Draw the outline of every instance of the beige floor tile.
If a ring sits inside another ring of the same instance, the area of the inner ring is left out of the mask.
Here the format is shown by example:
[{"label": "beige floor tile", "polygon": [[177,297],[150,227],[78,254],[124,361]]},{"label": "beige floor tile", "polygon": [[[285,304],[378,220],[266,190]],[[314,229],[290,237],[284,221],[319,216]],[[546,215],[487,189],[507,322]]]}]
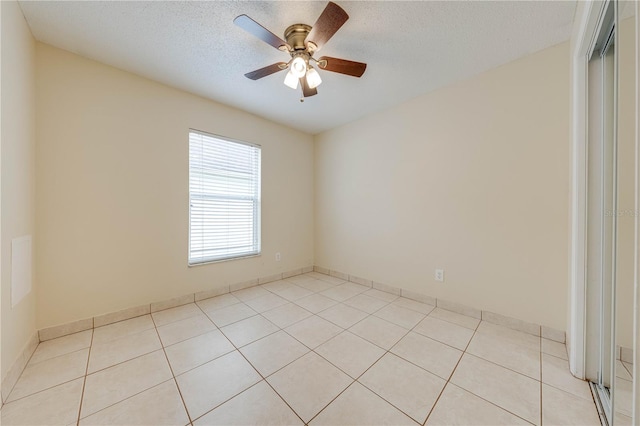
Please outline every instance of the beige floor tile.
[{"label": "beige floor tile", "polygon": [[158,351],[139,357],[87,376],[81,412],[82,419],[103,409],[172,378],[171,372],[163,350]]},{"label": "beige floor tile", "polygon": [[543,425],[554,426],[554,425],[599,426],[600,422],[596,407],[593,401],[589,401],[550,386],[543,384],[542,393]]},{"label": "beige floor tile", "polygon": [[295,282],[290,281],[290,279],[285,279],[281,280],[275,281],[260,285],[263,289],[268,290],[269,292],[276,293],[277,295],[277,291],[284,290],[291,287],[293,285],[295,285]]},{"label": "beige floor tile", "polygon": [[389,293],[385,292],[375,289],[370,289],[366,291],[362,294],[382,300],[386,302],[392,302],[400,298],[399,297],[399,296]]},{"label": "beige floor tile", "polygon": [[633,385],[632,381],[617,379],[615,383],[615,387],[613,393],[613,397],[615,401],[615,410],[621,414],[628,416],[632,416],[633,398]]},{"label": "beige floor tile", "polygon": [[632,426],[632,418],[623,414],[616,412],[614,416],[614,425],[617,426]]},{"label": "beige floor tile", "polygon": [[309,352],[309,349],[284,331],[279,331],[244,347],[240,350],[253,366],[265,377],[270,375],[281,368]]},{"label": "beige floor tile", "polygon": [[159,327],[167,324],[203,314],[202,311],[194,302],[189,304],[180,306],[152,313],[152,317],[156,326]]},{"label": "beige floor tile", "polygon": [[236,347],[240,347],[244,346],[279,330],[278,327],[260,315],[256,315],[221,328],[221,330],[225,335]]},{"label": "beige floor tile", "polygon": [[315,348],[343,331],[343,329],[328,321],[314,315],[286,328],[285,331],[311,349]]},{"label": "beige floor tile", "polygon": [[235,350],[234,346],[230,342],[219,330],[214,330],[201,335],[164,348],[174,375],[178,375]]},{"label": "beige floor tile", "polygon": [[403,337],[408,331],[401,327],[379,318],[372,316],[370,316],[350,328],[349,331],[385,349],[389,349]]},{"label": "beige floor tile", "polygon": [[319,274],[318,276],[314,276],[320,280],[336,285],[344,284],[347,281],[336,277],[334,277],[329,275]]},{"label": "beige floor tile", "polygon": [[355,308],[363,311],[367,313],[371,314],[375,312],[388,304],[388,302],[363,294],[360,294],[345,301],[344,304]]},{"label": "beige floor tile", "polygon": [[249,363],[238,352],[234,351],[187,372],[177,377],[177,382],[188,411],[192,419],[197,418],[246,389],[262,379]]},{"label": "beige floor tile", "polygon": [[369,288],[367,287],[352,283],[344,283],[333,287],[320,293],[323,295],[339,302],[342,302],[361,293],[365,292]]},{"label": "beige floor tile", "polygon": [[7,426],[12,425],[28,425],[63,424],[61,425],[75,424],[78,418],[84,378],[79,378],[72,381],[54,387],[32,395],[9,403],[2,407],[0,424]]},{"label": "beige floor tile", "polygon": [[89,351],[88,348],[53,358],[34,364],[28,364],[8,397],[7,401],[10,402],[15,400],[75,379],[84,376],[86,371]]},{"label": "beige floor tile", "polygon": [[536,380],[540,381],[540,352],[524,346],[513,344],[510,340],[506,340],[499,336],[491,334],[480,333],[476,333],[472,339],[467,349],[467,352],[515,371],[528,376]]},{"label": "beige floor tile", "polygon": [[313,313],[317,313],[327,309],[339,303],[332,299],[327,297],[320,294],[312,294],[296,301],[295,303],[301,307]]},{"label": "beige floor tile", "polygon": [[308,274],[300,274],[302,275],[297,275],[284,279],[284,281],[296,283],[296,284],[304,282],[313,281],[317,281],[317,278],[314,277]]},{"label": "beige floor tile", "polygon": [[151,329],[136,334],[128,335],[111,341],[92,345],[89,361],[88,374],[137,357],[160,349],[162,346],[155,329]]},{"label": "beige floor tile", "polygon": [[310,352],[267,378],[267,380],[302,419],[306,423],[312,418],[342,391],[352,383],[352,379],[315,353]]},{"label": "beige floor tile", "polygon": [[219,296],[198,301],[196,303],[202,310],[208,313],[214,311],[242,302],[239,299],[231,294],[225,294]]},{"label": "beige floor tile", "polygon": [[478,333],[488,334],[499,337],[504,341],[516,345],[520,345],[539,352],[541,351],[541,339],[540,337],[529,334],[502,326],[482,321],[477,329]]},{"label": "beige floor tile", "polygon": [[357,382],[355,382],[309,423],[313,426],[320,425],[332,426],[351,425],[418,425],[412,419]]},{"label": "beige floor tile", "polygon": [[257,312],[261,313],[286,304],[290,302],[287,300],[275,294],[271,293],[254,299],[249,300],[245,303]]},{"label": "beige floor tile", "polygon": [[391,350],[391,352],[421,367],[445,380],[448,380],[462,355],[461,351],[416,333],[410,332],[395,345]]},{"label": "beige floor tile", "polygon": [[541,351],[548,354],[567,360],[568,360],[568,355],[566,345],[558,342],[543,338],[541,341],[542,346],[541,347]]},{"label": "beige floor tile", "polygon": [[379,359],[385,352],[383,349],[347,331],[346,331],[331,339],[314,350],[319,354],[353,378],[357,378]]},{"label": "beige floor tile", "polygon": [[103,425],[107,426],[116,425],[188,425],[189,420],[174,380],[171,379],[167,381],[104,409],[80,421],[80,425]]},{"label": "beige floor tile", "polygon": [[312,291],[302,287],[294,284],[291,284],[285,288],[279,289],[274,291],[277,295],[289,301],[296,301],[300,299],[308,296],[314,294]]},{"label": "beige floor tile", "polygon": [[432,317],[452,323],[473,330],[475,330],[480,322],[480,320],[475,318],[471,317],[447,310],[440,308],[436,307],[429,315]]},{"label": "beige floor tile", "polygon": [[293,303],[289,303],[289,304],[281,306],[263,313],[262,314],[267,319],[281,328],[284,328],[308,317],[312,315],[308,310],[304,309]]},{"label": "beige floor tile", "polygon": [[216,327],[206,315],[200,313],[200,315],[189,318],[168,324],[157,328],[157,330],[163,345],[166,347],[187,339],[209,332],[216,329]]},{"label": "beige floor tile", "polygon": [[274,426],[287,425],[302,425],[303,423],[300,419],[265,381],[261,381],[202,417],[194,422],[195,426],[216,425],[242,426],[251,425],[270,425]]},{"label": "beige floor tile", "polygon": [[454,384],[536,425],[540,425],[540,382],[487,361],[469,354],[464,354],[451,379]]},{"label": "beige floor tile", "polygon": [[403,297],[399,297],[393,301],[393,304],[399,306],[419,312],[423,314],[427,315],[436,308],[435,306],[424,303],[419,302],[414,300]]},{"label": "beige floor tile", "polygon": [[324,277],[328,277],[329,275],[315,271],[314,271],[301,275],[311,277],[316,279],[320,279]]},{"label": "beige floor tile", "polygon": [[258,314],[258,313],[244,303],[239,303],[213,311],[208,311],[207,314],[218,327],[222,327]]},{"label": "beige floor tile", "polygon": [[546,354],[542,354],[542,382],[588,400],[592,399],[591,393],[588,382],[573,377],[570,372],[568,361]]},{"label": "beige floor tile", "polygon": [[338,304],[317,314],[319,316],[345,329],[350,327],[368,316],[368,314],[364,312],[342,304]]},{"label": "beige floor tile", "polygon": [[425,425],[438,426],[470,426],[468,425],[497,426],[530,425],[530,423],[486,401],[467,391],[449,383],[446,387],[435,406]]},{"label": "beige floor tile", "polygon": [[142,316],[104,326],[94,329],[93,340],[93,344],[97,344],[105,342],[129,335],[138,333],[146,330],[156,328],[150,314]]},{"label": "beige floor tile", "polygon": [[415,311],[399,306],[392,304],[390,304],[372,314],[378,317],[407,329],[410,329],[416,326],[419,322],[425,318],[425,315]]},{"label": "beige floor tile", "polygon": [[359,378],[359,382],[396,407],[419,423],[423,423],[431,410],[446,382],[438,377],[392,354],[388,353]]},{"label": "beige floor tile", "polygon": [[38,345],[33,355],[29,361],[32,365],[39,362],[82,349],[88,348],[91,344],[93,329],[58,338],[42,342]]},{"label": "beige floor tile", "polygon": [[428,316],[418,324],[413,330],[413,331],[464,351],[474,334],[474,331],[468,328],[443,320],[430,316]]},{"label": "beige floor tile", "polygon": [[297,285],[315,293],[321,292],[327,290],[335,285],[321,280],[312,279],[314,280],[309,280],[298,282],[296,282]]},{"label": "beige floor tile", "polygon": [[270,292],[259,286],[254,286],[256,287],[252,287],[232,292],[231,294],[241,300],[245,302],[249,300],[253,299],[270,294]]},{"label": "beige floor tile", "polygon": [[616,377],[631,381],[632,377],[628,370],[624,367],[623,363],[619,360],[616,360],[616,368],[615,366],[616,373]]}]

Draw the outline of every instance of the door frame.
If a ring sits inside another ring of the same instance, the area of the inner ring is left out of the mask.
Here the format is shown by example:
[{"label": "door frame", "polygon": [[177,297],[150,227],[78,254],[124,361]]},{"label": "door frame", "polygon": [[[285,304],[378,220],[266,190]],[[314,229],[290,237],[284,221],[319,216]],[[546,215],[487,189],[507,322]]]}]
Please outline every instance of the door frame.
[{"label": "door frame", "polygon": [[579,2],[571,40],[571,65],[572,83],[571,88],[572,116],[571,131],[572,135],[571,194],[571,246],[570,269],[570,299],[567,340],[570,369],[574,376],[584,379],[586,374],[586,344],[587,320],[586,316],[587,242],[587,218],[588,200],[587,196],[588,162],[588,67],[590,51],[598,32],[600,21],[608,4],[607,0],[588,2]]},{"label": "door frame", "polygon": [[[586,295],[587,201],[587,185],[588,169],[587,165],[588,131],[587,73],[589,51],[597,34],[600,18],[607,6],[608,0],[578,2],[572,34],[570,51],[572,120],[571,125],[571,199],[569,312],[567,336],[570,370],[573,375],[581,379],[585,379],[586,355]],[[640,354],[638,348],[640,341],[640,214],[635,214],[634,249],[634,347],[633,424],[640,424],[640,382],[637,378],[639,372]],[[635,211],[640,213],[640,94],[640,22],[640,2],[635,2],[636,64],[636,82],[635,105],[636,113],[635,136]]]}]

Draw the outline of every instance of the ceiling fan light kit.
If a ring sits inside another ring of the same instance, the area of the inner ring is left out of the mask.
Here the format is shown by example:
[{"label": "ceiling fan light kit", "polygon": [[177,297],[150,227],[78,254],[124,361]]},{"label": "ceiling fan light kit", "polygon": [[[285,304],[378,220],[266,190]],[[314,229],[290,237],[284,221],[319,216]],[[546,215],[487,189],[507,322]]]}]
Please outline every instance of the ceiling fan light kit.
[{"label": "ceiling fan light kit", "polygon": [[244,74],[249,79],[256,80],[280,71],[288,70],[283,84],[293,89],[297,89],[299,83],[302,88],[303,98],[316,95],[316,89],[322,82],[320,75],[316,69],[311,65],[311,61],[315,62],[318,68],[328,71],[335,72],[356,77],[361,77],[366,69],[366,64],[364,63],[329,57],[313,58],[314,53],[320,50],[323,46],[349,18],[346,12],[340,6],[330,1],[314,25],[296,24],[289,26],[284,33],[285,41],[278,37],[246,15],[240,15],[233,20],[235,24],[274,47],[290,54],[291,59],[288,63],[281,62]]}]

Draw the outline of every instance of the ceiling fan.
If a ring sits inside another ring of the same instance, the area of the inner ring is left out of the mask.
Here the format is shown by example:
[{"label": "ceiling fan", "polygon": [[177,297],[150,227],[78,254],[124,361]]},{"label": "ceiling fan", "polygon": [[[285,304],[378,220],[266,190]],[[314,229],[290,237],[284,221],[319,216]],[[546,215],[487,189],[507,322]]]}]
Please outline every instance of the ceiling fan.
[{"label": "ceiling fan", "polygon": [[295,24],[288,27],[285,31],[283,40],[246,15],[240,15],[233,20],[236,25],[277,49],[288,52],[292,58],[287,62],[279,62],[245,74],[248,79],[256,80],[280,71],[288,69],[285,79],[284,84],[293,89],[297,89],[299,83],[302,89],[303,99],[317,94],[317,87],[322,81],[319,74],[311,64],[312,60],[321,69],[361,78],[366,68],[366,64],[337,58],[323,56],[318,59],[313,57],[350,17],[340,6],[330,1],[313,26],[302,24]]}]

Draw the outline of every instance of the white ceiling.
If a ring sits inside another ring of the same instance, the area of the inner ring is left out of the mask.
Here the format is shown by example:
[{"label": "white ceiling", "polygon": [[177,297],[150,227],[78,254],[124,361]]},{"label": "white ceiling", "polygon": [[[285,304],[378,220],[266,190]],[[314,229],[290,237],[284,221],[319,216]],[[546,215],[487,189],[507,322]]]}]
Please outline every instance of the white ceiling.
[{"label": "white ceiling", "polygon": [[300,93],[283,86],[284,73],[278,73],[254,82],[244,77],[245,73],[279,61],[288,61],[288,55],[273,48],[233,24],[233,18],[245,13],[282,38],[285,27],[295,23],[313,24],[326,5],[326,1],[195,2],[71,1],[65,2],[21,1],[20,5],[35,38],[43,42],[255,114],[312,134],[321,132],[561,42],[569,39],[576,1],[376,1],[336,1],[351,17],[316,56],[324,55],[368,63],[367,71],[361,79],[320,71],[324,83],[318,88],[318,95],[299,103]]}]

